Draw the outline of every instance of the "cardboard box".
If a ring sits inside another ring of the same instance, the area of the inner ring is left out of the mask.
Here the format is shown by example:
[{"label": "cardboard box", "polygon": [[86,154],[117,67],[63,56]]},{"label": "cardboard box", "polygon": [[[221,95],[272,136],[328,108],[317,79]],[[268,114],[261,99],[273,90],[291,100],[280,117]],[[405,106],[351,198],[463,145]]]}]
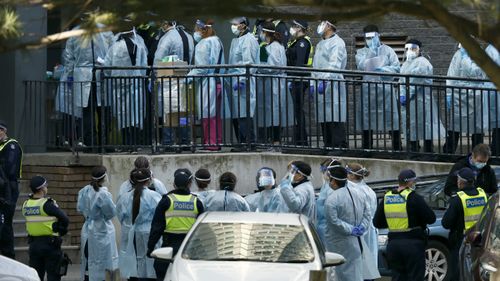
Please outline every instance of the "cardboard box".
[{"label": "cardboard box", "polygon": [[[186,69],[157,69],[156,77],[180,76],[186,76],[188,72],[188,71],[187,67]],[[173,62],[160,62],[156,64],[157,67],[182,66],[187,66],[187,62],[181,61],[177,61]]]}]

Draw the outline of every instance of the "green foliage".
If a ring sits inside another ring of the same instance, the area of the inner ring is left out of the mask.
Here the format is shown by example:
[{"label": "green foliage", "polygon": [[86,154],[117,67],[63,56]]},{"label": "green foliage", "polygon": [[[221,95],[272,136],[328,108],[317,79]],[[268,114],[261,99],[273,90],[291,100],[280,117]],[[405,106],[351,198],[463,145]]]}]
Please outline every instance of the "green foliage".
[{"label": "green foliage", "polygon": [[10,40],[18,38],[22,36],[21,27],[21,23],[16,12],[8,7],[4,6],[5,7],[0,7],[0,41]]}]

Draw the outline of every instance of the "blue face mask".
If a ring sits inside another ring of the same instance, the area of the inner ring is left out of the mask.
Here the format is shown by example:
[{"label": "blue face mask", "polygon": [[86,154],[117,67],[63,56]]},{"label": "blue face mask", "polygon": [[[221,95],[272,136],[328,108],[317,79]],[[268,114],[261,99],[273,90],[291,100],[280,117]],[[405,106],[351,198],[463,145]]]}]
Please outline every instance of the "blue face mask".
[{"label": "blue face mask", "polygon": [[369,49],[377,49],[380,45],[380,39],[378,35],[377,35],[373,37],[370,43],[371,43],[369,47],[371,48]]},{"label": "blue face mask", "polygon": [[486,163],[479,162],[475,162],[474,165],[476,168],[480,170],[481,169],[485,167],[486,165]]},{"label": "blue face mask", "polygon": [[200,33],[199,32],[195,32],[193,35],[193,39],[197,42],[201,41],[202,37]]}]

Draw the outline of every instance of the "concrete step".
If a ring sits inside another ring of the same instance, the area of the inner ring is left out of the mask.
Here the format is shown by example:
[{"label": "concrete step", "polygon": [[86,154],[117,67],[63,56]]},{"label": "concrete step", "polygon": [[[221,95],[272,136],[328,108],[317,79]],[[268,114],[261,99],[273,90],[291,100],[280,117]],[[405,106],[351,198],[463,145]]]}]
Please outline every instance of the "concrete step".
[{"label": "concrete step", "polygon": [[[67,254],[74,264],[79,264],[80,262],[80,246],[76,245],[64,245],[61,247],[63,252]],[[28,265],[29,263],[29,246],[27,245],[25,246],[21,246],[15,247],[16,260],[23,263]]]},{"label": "concrete step", "polygon": [[26,231],[26,227],[24,218],[22,219],[14,219],[13,222],[13,229],[14,233],[25,233]]},{"label": "concrete step", "polygon": [[28,234],[25,232],[17,232],[19,233],[14,233],[14,243],[15,247],[23,247],[28,245]]}]

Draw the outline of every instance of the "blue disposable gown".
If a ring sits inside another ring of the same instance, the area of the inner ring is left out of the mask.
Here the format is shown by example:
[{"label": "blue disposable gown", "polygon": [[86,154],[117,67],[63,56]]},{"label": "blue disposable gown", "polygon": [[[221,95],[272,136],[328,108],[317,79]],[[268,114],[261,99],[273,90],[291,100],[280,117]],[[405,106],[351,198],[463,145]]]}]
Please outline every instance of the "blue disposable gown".
[{"label": "blue disposable gown", "polygon": [[316,229],[321,241],[325,243],[326,230],[327,226],[325,212],[325,206],[326,200],[328,197],[333,191],[332,189],[326,181],[322,186],[318,197],[316,201]]},{"label": "blue disposable gown", "polygon": [[[487,91],[483,91],[476,89],[467,89],[467,87],[483,87],[483,82],[474,82],[462,80],[447,80],[447,97],[452,97],[452,107],[448,112],[450,120],[448,130],[452,131],[472,134],[481,133],[488,129],[488,122],[489,111],[488,102],[488,95]],[[463,54],[459,49],[453,57],[448,70],[447,76],[466,78],[473,78],[480,79],[484,78],[483,72],[471,58],[467,54]],[[454,87],[463,87],[461,89]]]},{"label": "blue disposable gown", "polygon": [[[156,207],[161,199],[161,195],[156,192],[144,187],[140,200],[140,206],[138,215],[132,224],[132,211],[134,192],[129,192],[120,197],[117,203],[117,216],[121,224],[121,238],[119,256],[119,263],[120,273],[123,278],[137,277],[138,278],[156,278],[155,270],[153,266],[154,260],[147,257],[147,247],[152,221]],[[158,243],[158,247],[162,244]]]},{"label": "blue disposable gown", "polygon": [[289,211],[284,201],[280,192],[280,187],[278,187],[268,190],[262,190],[261,192],[255,193],[246,197],[245,198],[250,206],[251,211],[258,212],[284,213],[288,213]]},{"label": "blue disposable gown", "polygon": [[[144,78],[147,69],[115,69],[105,71],[108,81],[106,89],[109,91],[108,96],[112,102],[111,110],[113,114],[117,119],[119,129],[130,127],[142,128],[145,116],[146,98]],[[119,33],[109,49],[104,62],[104,66],[123,67],[130,67],[134,66],[130,58],[125,39],[118,39]],[[147,68],[147,49],[143,39],[138,35],[134,31],[131,39],[136,49],[136,67],[143,67]],[[121,79],[114,80],[113,77],[120,77]]]},{"label": "blue disposable gown", "polygon": [[363,239],[351,235],[353,228],[357,226],[362,225],[366,230],[369,226],[370,216],[369,204],[364,195],[351,189],[352,201],[347,186],[333,191],[326,201],[326,216],[327,224],[326,239],[325,243],[327,251],[338,253],[344,256],[346,260],[345,264],[334,267],[335,273],[336,281],[360,281],[364,280],[364,275],[363,271],[364,265],[360,246],[359,244]]},{"label": "blue disposable gown", "polygon": [[[323,82],[324,92],[320,94],[317,90],[315,96],[318,115],[318,122],[346,122],[347,105],[346,88],[345,82],[338,82],[344,79],[343,74],[331,72],[313,72],[312,77],[322,80],[314,80],[311,82],[314,87],[319,83]],[[313,64],[313,68],[321,69],[325,69],[333,71],[338,70],[345,70],[347,62],[347,54],[344,40],[336,34],[330,38],[321,40],[317,45],[314,53]]]},{"label": "blue disposable gown", "polygon": [[308,217],[311,222],[315,223],[316,216],[316,212],[315,197],[314,189],[310,181],[307,181],[302,183],[295,187],[291,187],[293,186],[287,182],[287,184],[280,184],[280,191],[286,205],[290,212],[293,213],[302,214]]},{"label": "blue disposable gown", "polygon": [[[498,88],[491,82],[484,83],[484,87],[490,89],[497,89],[497,90],[489,90],[488,93],[490,108],[490,128],[500,128],[500,98],[498,95]],[[489,55],[491,59],[497,63],[497,65],[500,65],[500,54],[494,46],[490,44],[485,50],[488,55]],[[483,76],[484,79],[488,79],[485,73]]]},{"label": "blue disposable gown", "polygon": [[[358,182],[354,182],[348,181],[348,186],[353,191],[357,191],[361,196],[365,196],[365,200],[368,202],[369,214],[369,226],[366,231],[364,235],[362,236],[367,247],[365,248],[369,249],[369,256],[368,254],[369,263],[364,262],[364,279],[376,279],[380,277],[378,270],[378,230],[374,226],[372,221],[376,211],[378,202],[376,194],[365,182],[363,179],[362,181]],[[369,266],[373,267],[368,270],[366,270]]]},{"label": "blue disposable gown", "polygon": [[[227,102],[224,112],[226,118],[240,118],[253,117],[255,112],[256,100],[255,76],[250,78],[250,93],[246,93],[246,86],[240,89],[234,90],[233,85],[239,81],[247,83],[244,76],[246,71],[245,68],[229,68],[227,73],[233,75],[225,80],[227,92],[228,93],[226,98]],[[239,65],[256,64],[259,47],[258,43],[254,36],[249,32],[241,36],[233,39],[230,47],[228,63],[231,65]],[[254,74],[256,70],[251,68],[249,73]],[[247,110],[247,98],[249,101],[249,110]],[[243,75],[238,77],[235,75]]]},{"label": "blue disposable gown", "polygon": [[[215,78],[216,69],[204,68],[194,68],[188,74],[188,76],[193,76],[197,75],[204,76],[204,78],[197,78],[193,77],[189,79],[194,79],[196,92],[197,115],[199,119],[211,118],[216,116],[218,111],[220,115],[221,104],[217,105],[217,98],[221,99],[218,95],[222,95],[222,88],[217,91],[217,84],[220,84],[220,88],[223,84],[218,82],[223,78]],[[194,64],[200,66],[224,64],[223,46],[221,40],[216,36],[212,36],[203,39],[196,44]],[[219,68],[219,74],[223,74],[223,70]],[[223,128],[219,128],[220,131]]]},{"label": "blue disposable gown", "polygon": [[[405,96],[407,103],[409,103],[410,141],[425,140],[434,140],[444,138],[446,133],[439,116],[438,100],[432,95],[432,86],[433,82],[431,78],[424,78],[410,77],[409,80],[410,85],[408,94],[406,91],[406,81],[405,77],[400,77],[400,96]],[[430,62],[424,57],[420,56],[412,60],[408,60],[404,62],[401,68],[401,74],[412,75],[425,75],[429,76],[433,75],[433,68]],[[406,132],[406,125],[407,120],[405,116],[407,110],[406,106],[401,106],[402,116],[403,132]]]},{"label": "blue disposable gown", "polygon": [[[82,108],[87,107],[89,101],[92,77],[92,69],[94,65],[99,66],[105,58],[109,48],[113,41],[113,32],[100,32],[94,34],[91,40],[85,36],[72,37],[67,40],[65,48],[62,55],[62,60],[64,64],[64,72],[61,77],[61,81],[56,102],[56,109],[60,112],[76,116],[82,118]],[[97,105],[101,106],[101,86],[98,82],[96,91],[97,97]],[[73,77],[74,83],[68,81],[68,77]],[[72,30],[79,30],[81,26],[77,26]],[[96,26],[103,29],[103,25],[99,24]],[[96,72],[96,77],[99,77],[100,72]],[[105,105],[109,105],[109,102],[105,100]]]},{"label": "blue disposable gown", "polygon": [[184,32],[188,40],[188,50],[189,52],[188,57],[190,61],[193,56],[194,46],[194,42],[193,37],[188,33],[181,27],[169,29],[160,39],[154,56],[154,65],[157,65],[163,58],[168,56],[177,55],[180,60],[184,60],[184,48],[182,39],[179,32]]},{"label": "blue disposable gown", "polygon": [[[157,193],[161,195],[161,196],[167,194],[168,191],[164,184],[158,179],[153,177],[153,181],[150,187],[154,189]],[[131,191],[133,191],[133,189],[132,185],[129,180],[127,180],[122,183],[120,187],[117,199],[117,203],[123,195]]]},{"label": "blue disposable gown", "polygon": [[[257,74],[263,74],[267,77],[257,77],[257,123],[258,127],[283,127],[292,126],[294,123],[293,106],[293,102],[290,94],[287,90],[286,81],[284,77],[286,76],[284,69],[272,69],[260,68]],[[267,61],[259,63],[264,66],[269,65],[269,66],[286,67],[287,63],[285,48],[279,42],[275,41],[264,47],[267,54]],[[262,48],[259,48],[258,58],[261,57]]]},{"label": "blue disposable gown", "polygon": [[243,197],[235,192],[231,191],[221,190],[217,191],[211,196],[207,198],[205,207],[207,208],[207,211],[227,211],[236,212],[240,211],[245,212],[249,212],[250,208],[248,204]]},{"label": "blue disposable gown", "polygon": [[[92,186],[88,185],[79,191],[77,203],[77,211],[85,217],[85,222],[81,231],[81,280],[83,280],[85,273],[85,267],[88,263],[88,273],[90,281],[100,281],[105,280],[105,271],[115,271],[118,267],[118,254],[115,233],[115,229],[111,219],[116,216],[116,210],[115,205],[112,200],[112,196],[106,187],[101,187],[97,193]],[[88,252],[89,260],[86,259],[84,254],[85,244],[88,244]]]},{"label": "blue disposable gown", "polygon": [[[380,76],[364,75],[363,81],[373,81],[376,83],[363,83],[361,96],[356,101],[356,130],[371,130],[381,132],[385,132],[393,130],[399,130],[398,98],[399,99],[398,91],[393,89],[391,84],[380,84],[384,82],[388,83],[392,81],[394,77],[388,76]],[[399,73],[400,65],[397,55],[393,49],[387,45],[381,44],[375,52],[367,47],[358,50],[355,57],[358,70],[366,71],[376,71],[384,73]],[[369,69],[367,62],[372,59],[380,61],[379,70]]]}]

